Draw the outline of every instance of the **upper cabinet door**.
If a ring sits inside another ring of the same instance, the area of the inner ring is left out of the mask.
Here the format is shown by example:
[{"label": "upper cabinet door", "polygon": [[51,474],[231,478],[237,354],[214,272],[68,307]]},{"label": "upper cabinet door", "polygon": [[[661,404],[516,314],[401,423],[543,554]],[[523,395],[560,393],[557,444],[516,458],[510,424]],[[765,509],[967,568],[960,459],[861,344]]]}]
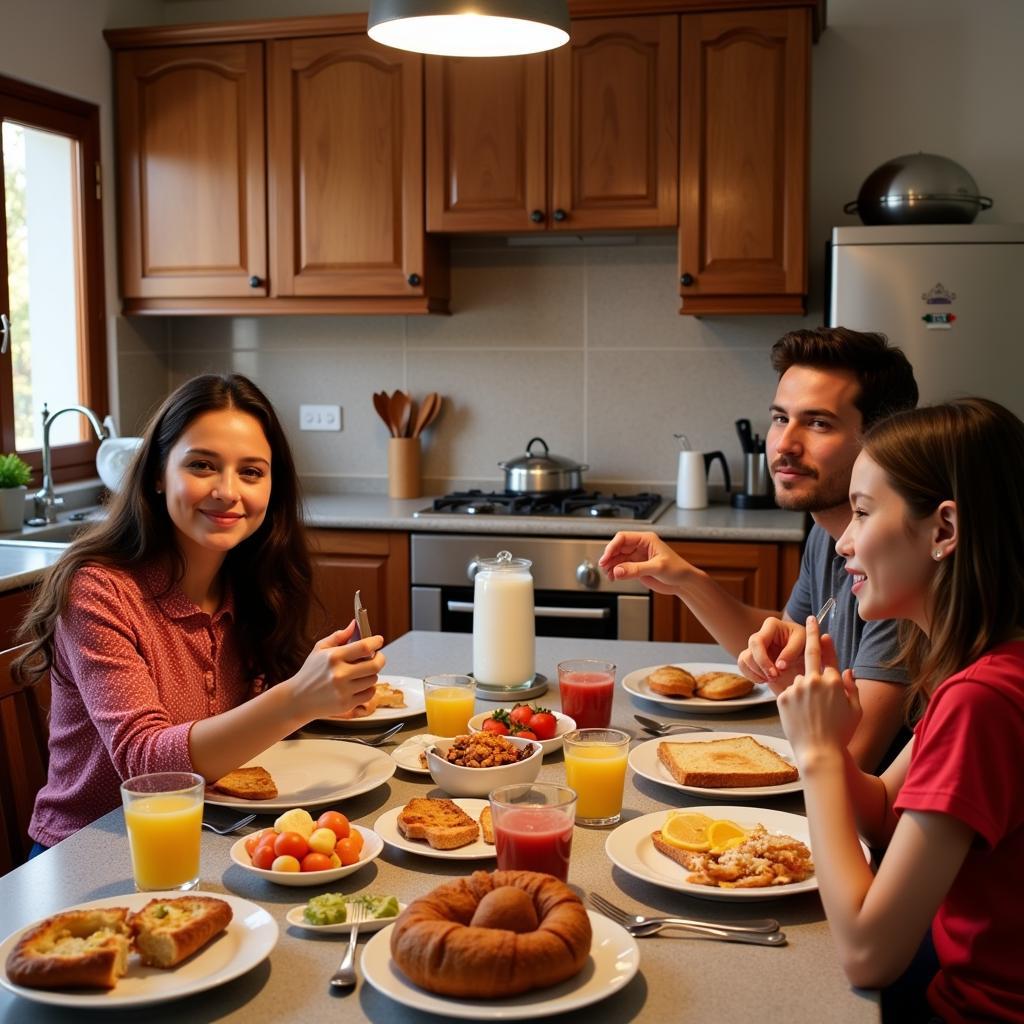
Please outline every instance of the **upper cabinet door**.
[{"label": "upper cabinet door", "polygon": [[268,45],[268,154],[273,294],[284,296],[412,296],[423,294],[424,229],[422,151],[422,57],[376,44],[363,35],[275,40]]},{"label": "upper cabinet door", "polygon": [[478,59],[426,57],[426,152],[427,230],[444,232],[543,230],[547,225],[546,152],[546,58],[542,53],[523,57]]},{"label": "upper cabinet door", "polygon": [[553,228],[567,230],[671,227],[677,225],[679,62],[678,19],[675,15],[573,21],[571,44],[552,53],[551,150],[551,196]]},{"label": "upper cabinet door", "polygon": [[117,62],[122,278],[124,297],[245,297],[266,295],[266,256],[263,81],[262,45],[254,43],[161,48],[119,52]]},{"label": "upper cabinet door", "polygon": [[810,11],[799,9],[687,15],[682,18],[683,103],[680,220],[680,278],[684,313],[802,312],[806,281],[806,193],[808,150],[808,96]]}]

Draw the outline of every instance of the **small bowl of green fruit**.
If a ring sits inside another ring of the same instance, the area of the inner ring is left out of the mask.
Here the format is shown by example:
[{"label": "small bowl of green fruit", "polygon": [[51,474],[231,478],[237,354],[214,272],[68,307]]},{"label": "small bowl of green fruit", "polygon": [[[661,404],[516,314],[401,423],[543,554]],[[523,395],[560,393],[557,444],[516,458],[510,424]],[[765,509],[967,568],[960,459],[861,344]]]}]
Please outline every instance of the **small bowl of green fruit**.
[{"label": "small bowl of green fruit", "polygon": [[398,901],[397,897],[390,895],[325,893],[312,898],[305,904],[291,908],[285,916],[288,923],[297,927],[321,933],[333,933],[344,932],[352,927],[350,906],[354,904],[365,910],[365,915],[360,915],[359,928],[361,932],[375,931],[395,921],[406,905]]}]

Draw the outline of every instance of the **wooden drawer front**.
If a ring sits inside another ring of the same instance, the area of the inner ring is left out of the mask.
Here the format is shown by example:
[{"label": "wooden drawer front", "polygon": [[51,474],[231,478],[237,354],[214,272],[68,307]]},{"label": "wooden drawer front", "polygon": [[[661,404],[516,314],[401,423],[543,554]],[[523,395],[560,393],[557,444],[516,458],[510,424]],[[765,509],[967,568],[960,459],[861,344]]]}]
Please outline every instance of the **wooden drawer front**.
[{"label": "wooden drawer front", "polygon": [[265,296],[266,258],[263,82],[262,46],[256,43],[122,52],[117,59],[121,177],[122,286],[126,297]]}]

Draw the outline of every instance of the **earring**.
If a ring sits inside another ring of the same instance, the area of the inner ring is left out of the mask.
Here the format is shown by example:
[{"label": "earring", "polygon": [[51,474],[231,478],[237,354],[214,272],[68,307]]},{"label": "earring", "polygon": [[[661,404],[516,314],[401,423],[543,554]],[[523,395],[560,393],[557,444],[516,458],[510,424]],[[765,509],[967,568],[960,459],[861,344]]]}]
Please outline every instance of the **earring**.
[{"label": "earring", "polygon": [[933,550],[933,558],[937,561],[942,559],[943,553],[941,549],[937,548]]}]

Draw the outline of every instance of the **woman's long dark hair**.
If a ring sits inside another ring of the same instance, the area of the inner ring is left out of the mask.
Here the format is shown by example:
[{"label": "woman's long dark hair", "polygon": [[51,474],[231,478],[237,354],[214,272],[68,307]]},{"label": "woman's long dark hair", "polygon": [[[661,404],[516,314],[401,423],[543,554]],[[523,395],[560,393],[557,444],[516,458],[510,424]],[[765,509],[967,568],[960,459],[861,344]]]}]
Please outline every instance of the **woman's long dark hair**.
[{"label": "woman's long dark hair", "polygon": [[184,576],[185,565],[164,500],[156,488],[165,471],[170,450],[193,421],[205,413],[233,408],[257,419],[271,448],[271,492],[265,519],[256,532],[228,553],[222,569],[225,584],[233,590],[240,649],[250,675],[263,674],[270,685],[294,673],[308,654],[307,629],[311,596],[311,567],[302,521],[298,480],[287,440],[269,400],[248,378],[237,374],[206,374],[186,382],[165,400],[146,428],[142,444],[110,506],[108,517],[72,544],[43,581],[19,634],[31,646],[14,668],[20,679],[31,682],[48,671],[53,662],[54,634],[59,617],[67,607],[73,577],[80,567],[92,564],[129,568],[148,561],[164,561],[177,581]]},{"label": "woman's long dark hair", "polygon": [[953,554],[936,565],[928,598],[930,621],[929,636],[911,622],[900,622],[901,653],[896,660],[907,668],[913,681],[909,697],[914,712],[940,682],[972,663],[994,646],[1020,633],[1024,625],[1024,506],[1024,423],[1002,406],[986,399],[970,398],[899,413],[876,424],[864,438],[864,451],[884,470],[890,484],[907,503],[913,519],[927,518],[946,499],[957,503],[957,545]]}]

